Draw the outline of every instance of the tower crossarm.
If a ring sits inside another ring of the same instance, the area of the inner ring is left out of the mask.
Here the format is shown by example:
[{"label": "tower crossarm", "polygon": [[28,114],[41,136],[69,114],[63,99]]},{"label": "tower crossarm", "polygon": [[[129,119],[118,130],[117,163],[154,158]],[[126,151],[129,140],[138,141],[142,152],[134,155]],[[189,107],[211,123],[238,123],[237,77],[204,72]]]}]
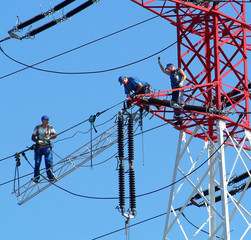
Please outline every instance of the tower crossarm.
[{"label": "tower crossarm", "polygon": [[[186,103],[178,110],[182,112],[184,116],[182,120],[182,124],[177,125],[177,119],[173,119],[173,113],[177,111],[173,106],[171,100],[168,100],[168,96],[172,90],[153,93],[142,95],[138,95],[134,98],[128,98],[128,102],[129,102],[149,111],[152,114],[168,123],[174,127],[178,130],[182,130],[188,134],[192,134],[194,127],[198,125],[211,128],[211,138],[217,141],[217,129],[215,125],[215,121],[220,119],[227,122],[228,133],[227,131],[224,136],[226,139],[231,132],[237,140],[238,138],[240,143],[242,141],[245,130],[251,131],[251,128],[246,124],[245,119],[245,114],[243,114],[241,118],[240,123],[236,127],[236,122],[241,113],[237,113],[234,111],[228,109],[232,109],[228,107],[218,109],[214,107],[207,105],[199,105],[199,102],[196,102],[197,104]],[[207,132],[200,130],[194,136],[203,139],[207,139]],[[250,149],[248,141],[243,146],[244,149]],[[228,142],[227,144],[232,146],[232,142]]]}]

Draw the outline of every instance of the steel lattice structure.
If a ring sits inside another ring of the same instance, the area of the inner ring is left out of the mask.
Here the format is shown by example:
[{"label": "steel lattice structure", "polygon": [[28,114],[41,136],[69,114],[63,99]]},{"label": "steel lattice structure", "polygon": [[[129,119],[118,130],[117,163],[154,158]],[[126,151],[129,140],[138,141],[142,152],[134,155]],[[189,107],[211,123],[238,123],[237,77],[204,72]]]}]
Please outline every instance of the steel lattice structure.
[{"label": "steel lattice structure", "polygon": [[[211,135],[215,133],[215,119],[220,119],[225,120],[230,131],[238,118],[238,112],[249,112],[249,101],[250,97],[249,90],[247,68],[247,51],[251,49],[251,44],[248,44],[246,39],[251,35],[251,26],[245,22],[245,3],[237,1],[229,1],[218,4],[212,10],[212,5],[206,1],[201,5],[195,5],[186,1],[140,1],[132,0],[132,1],[157,14],[169,21],[177,30],[177,47],[178,67],[182,68],[187,74],[187,83],[185,89],[185,103],[197,106],[202,106],[219,110],[228,110],[227,114],[220,114],[215,117],[207,113],[191,111],[184,112],[186,121],[183,125],[186,132],[191,133],[190,128],[200,124],[207,125]],[[239,138],[243,138],[244,129],[250,129],[250,118],[247,113],[242,119],[236,132]],[[165,91],[157,94],[164,97],[172,91]],[[232,12],[231,17],[223,13],[225,9]],[[171,9],[175,9],[172,13],[164,14]],[[197,136],[204,139],[206,135],[202,134]],[[162,115],[163,119],[169,120],[167,117]],[[216,138],[215,134],[210,137]],[[234,116],[228,116],[234,113]]]},{"label": "steel lattice structure", "polygon": [[[164,91],[134,98],[127,101],[144,108],[148,105],[162,106],[160,110],[150,110],[151,113],[170,123],[180,131],[180,135],[173,175],[173,185],[170,194],[163,239],[169,236],[173,229],[177,234],[175,239],[182,239],[177,233],[178,228],[185,239],[202,238],[199,234],[204,231],[207,224],[208,239],[230,239],[231,223],[238,211],[246,224],[238,239],[246,237],[250,228],[251,216],[250,211],[241,204],[244,198],[244,194],[249,187],[251,176],[249,171],[250,157],[246,150],[250,150],[250,122],[249,109],[250,99],[247,63],[247,54],[251,49],[251,44],[247,41],[251,35],[251,26],[246,23],[246,8],[245,1],[184,1],[172,0],[168,1],[146,0],[130,0],[169,21],[175,27],[172,31],[177,30],[177,49],[178,67],[183,69],[187,76],[186,84],[183,88],[185,93],[184,98],[185,104],[183,108],[184,117],[182,126],[176,126],[172,117],[173,109],[168,99],[173,90]],[[196,193],[203,199],[203,205],[208,210],[204,222],[200,223],[198,230],[191,237],[179,218],[187,206],[196,205],[193,200]],[[243,183],[242,194],[238,200],[233,197],[233,191],[229,189],[230,178],[244,171],[247,175],[247,182]],[[197,156],[195,161],[189,147],[195,138],[205,140],[201,151]],[[177,214],[174,210],[177,199],[176,195],[181,194],[187,183],[186,194],[182,197],[184,207]],[[197,162],[203,151],[207,149],[208,164],[202,173]],[[216,188],[221,190],[220,200],[222,204],[218,206],[219,198],[216,198]],[[174,184],[179,177],[185,178],[182,183]],[[226,156],[230,154],[230,159],[225,163]],[[191,163],[191,167],[186,166],[187,162]],[[208,195],[203,191],[208,188]],[[190,176],[191,172],[197,177]],[[228,201],[232,203],[231,207]]]},{"label": "steel lattice structure", "polygon": [[[249,112],[250,96],[247,69],[247,53],[251,48],[247,40],[251,35],[251,26],[245,22],[245,2],[235,1],[228,1],[224,2],[196,0],[192,1],[164,0],[130,0],[169,21],[177,29],[177,47],[178,67],[183,68],[187,75],[187,84],[183,88],[185,92],[185,104],[182,111],[185,117],[181,126],[175,125],[172,116],[174,111],[168,99],[173,90],[168,90],[143,96],[139,95],[128,101],[145,109],[147,105],[162,106],[159,110],[150,110],[151,113],[169,123],[179,130],[179,138],[170,193],[163,238],[178,239],[205,239],[205,230],[209,239],[219,239],[229,240],[232,234],[232,225],[238,224],[238,236],[234,236],[235,239],[243,239],[250,234],[251,221],[250,204],[245,198],[245,194],[251,186],[250,163],[251,159],[249,153],[251,142],[251,132]],[[84,145],[58,163],[55,168],[59,180],[72,172],[117,142],[115,125],[92,141]],[[52,185],[43,178],[39,184],[35,184],[29,180],[14,192],[21,205]],[[199,211],[200,219],[196,219],[197,228],[193,233],[181,218],[190,205],[193,211]],[[206,155],[204,163],[199,160]],[[182,206],[177,212],[175,206]],[[221,195],[216,195],[219,190]],[[197,144],[195,148],[190,146]],[[81,162],[75,162],[78,158]]]},{"label": "steel lattice structure", "polygon": [[[117,123],[108,129],[103,132],[90,141],[86,143],[70,154],[64,158],[63,158],[53,166],[53,170],[57,178],[57,182],[82,166],[85,165],[97,156],[101,154],[108,149],[116,144],[118,140],[117,135]],[[18,204],[21,205],[25,203],[44,191],[55,183],[50,183],[46,177],[46,171],[44,170],[41,174],[41,179],[38,183],[34,183],[30,178],[27,182],[27,177],[23,180],[18,179],[19,183],[18,182],[17,187],[13,192],[18,200]],[[141,118],[145,116],[145,113],[139,113],[139,110],[138,110],[132,114],[135,123],[140,122]],[[122,113],[128,118],[128,113],[125,108],[120,111]],[[124,131],[124,135],[126,135],[126,128]],[[135,129],[137,132],[138,126]]]},{"label": "steel lattice structure", "polygon": [[[75,151],[64,158],[54,165],[54,171],[57,177],[58,181],[66,176],[76,170],[83,165],[87,163],[107,149],[114,145],[117,141],[117,132],[116,125],[105,131],[90,142],[85,144]],[[41,172],[41,180],[37,184],[30,180],[21,185],[13,192],[16,196],[18,200],[18,204],[21,205],[28,201],[45,190],[49,187],[53,185],[53,183],[50,183],[46,177],[46,171]]]}]

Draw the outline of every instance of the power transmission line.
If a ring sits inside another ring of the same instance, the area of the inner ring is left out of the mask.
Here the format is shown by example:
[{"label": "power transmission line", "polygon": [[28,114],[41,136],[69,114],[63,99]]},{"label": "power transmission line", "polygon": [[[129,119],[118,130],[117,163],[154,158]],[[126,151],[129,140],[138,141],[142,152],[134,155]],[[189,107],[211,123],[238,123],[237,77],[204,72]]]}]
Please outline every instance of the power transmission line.
[{"label": "power transmission line", "polygon": [[[130,26],[100,38],[79,46],[70,50],[66,51],[62,53],[46,59],[31,65],[26,64],[16,60],[5,53],[1,47],[0,48],[4,55],[13,61],[22,65],[26,66],[26,67],[8,74],[1,77],[0,78],[1,79],[12,75],[27,69],[32,68],[36,70],[43,71],[49,73],[60,74],[73,75],[94,74],[103,73],[116,70],[130,66],[146,60],[155,56],[165,51],[176,44],[191,33],[196,27],[200,25],[200,23],[196,24],[188,33],[182,36],[178,39],[164,48],[150,55],[130,63],[125,64],[120,66],[102,70],[90,71],[74,72],[70,72],[56,71],[38,68],[34,67],[35,66],[68,53],[76,50],[98,41],[102,40],[106,38],[136,26],[151,20],[154,19],[159,16],[158,15],[148,19]],[[213,9],[214,5],[205,16],[200,22],[207,18],[207,17]],[[165,13],[163,14],[169,13],[175,10],[176,9],[172,9]]]},{"label": "power transmission line", "polygon": [[[0,78],[1,79],[5,78],[12,75],[27,69],[30,68],[32,68],[36,70],[54,73],[60,73],[60,72],[47,70],[39,68],[33,67],[35,66],[61,56],[69,53],[99,41],[117,34],[121,32],[125,31],[138,25],[142,24],[158,17],[159,16],[155,16],[150,18],[122,29],[97,39],[84,44],[61,53],[46,59],[31,65],[28,65],[19,61],[18,61],[6,54],[0,46],[0,49],[4,55],[13,61],[22,65],[26,66],[26,67],[8,74],[1,77]],[[81,74],[100,73],[105,72],[110,70],[103,70],[101,71],[86,72],[78,73],[67,73],[61,72],[62,75],[63,74]],[[119,67],[117,69],[121,68],[123,67]],[[112,69],[115,70],[115,69],[116,68]],[[131,65],[133,64],[128,64]]]}]

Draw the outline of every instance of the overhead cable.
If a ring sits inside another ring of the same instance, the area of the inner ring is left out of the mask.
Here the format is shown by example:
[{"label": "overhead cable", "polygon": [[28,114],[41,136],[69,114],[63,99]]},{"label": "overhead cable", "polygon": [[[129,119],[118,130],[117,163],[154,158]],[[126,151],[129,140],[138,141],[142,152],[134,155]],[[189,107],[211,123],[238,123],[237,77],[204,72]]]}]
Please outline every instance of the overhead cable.
[{"label": "overhead cable", "polygon": [[[210,156],[202,163],[196,168],[186,175],[182,177],[174,182],[167,185],[158,189],[148,192],[142,194],[136,195],[136,198],[145,196],[150,195],[154,193],[158,192],[170,187],[175,184],[183,180],[192,174],[208,162],[208,161],[225,143],[235,130],[236,126],[237,127],[240,120],[242,116],[240,116],[236,123],[236,124],[232,131],[221,145],[213,152],[211,156]],[[59,186],[54,183],[53,185],[62,190],[70,194],[78,197],[91,199],[100,200],[116,200],[119,198],[117,197],[97,197],[84,195],[75,193],[71,191]],[[167,123],[156,127],[145,131],[145,132],[158,128],[158,127],[166,125]],[[15,181],[13,180],[0,184],[0,186],[1,186],[10,182]],[[242,177],[242,178],[246,176],[246,174],[244,174],[240,176]],[[140,134],[136,134],[133,136],[136,136],[143,133],[138,133]],[[124,198],[128,198],[130,197],[126,197]]]},{"label": "overhead cable", "polygon": [[[138,222],[133,224],[131,224],[128,226],[129,228],[132,227],[142,224],[146,222],[151,221],[155,219],[166,215],[167,213],[165,212],[154,216]],[[105,234],[99,236],[91,239],[91,240],[95,240],[103,238],[116,233],[121,231],[125,230],[125,227],[118,229]],[[194,227],[198,229],[198,227],[186,218],[184,214],[182,214],[185,219]],[[172,209],[172,213],[174,211],[177,211],[181,208],[177,208],[173,210]],[[209,233],[203,230],[201,231],[207,234]],[[215,236],[218,238],[220,237]]]},{"label": "overhead cable", "polygon": [[[58,136],[78,126],[83,124],[84,123],[89,121],[89,118],[85,120],[70,127],[69,128],[62,131],[57,134],[57,136]],[[99,116],[104,113],[119,105],[124,102],[124,100],[106,109],[101,112],[98,112],[97,111],[96,116]],[[25,152],[29,150],[32,150],[34,147],[34,145],[30,146],[32,147],[27,147],[26,149],[19,152],[18,152],[19,154]],[[4,158],[0,159],[0,162],[6,160],[15,156],[16,154],[16,153],[14,154]]]},{"label": "overhead cable", "polygon": [[140,197],[144,196],[161,191],[174,185],[185,179],[189,176],[195,172],[208,162],[218,151],[227,141],[229,137],[230,137],[237,127],[243,115],[244,114],[241,114],[236,122],[234,127],[231,132],[224,141],[209,157],[197,167],[195,168],[190,172],[174,182],[163,187],[152,191],[150,192],[138,195],[135,197]]},{"label": "overhead cable", "polygon": [[[85,120],[65,130],[62,130],[64,131],[58,133],[57,136],[58,136],[80,125],[81,125],[86,122],[89,122],[89,118]],[[96,115],[97,116],[99,116],[104,113],[119,105],[124,102],[124,100],[106,109],[101,112],[97,112]]]},{"label": "overhead cable", "polygon": [[[151,131],[164,126],[168,124],[169,123],[166,123],[159,125],[155,127],[145,130],[143,133],[147,132]],[[112,156],[105,160],[99,163],[94,164],[93,166],[99,165],[109,160],[116,155],[117,155],[118,152],[116,152],[116,153],[112,155]],[[7,182],[1,183],[0,182],[0,186],[7,184],[14,181],[14,179],[8,181]],[[1,159],[0,161],[7,160],[5,159],[11,158],[15,156],[15,155],[15,154],[8,157]],[[23,178],[29,175],[33,174],[34,173],[31,173],[24,175],[18,178]],[[142,134],[142,132],[141,132],[137,134],[134,134],[134,136],[138,136],[138,135]],[[52,152],[56,155],[60,158],[55,152]],[[79,194],[74,194],[73,192],[73,195],[81,195]],[[70,191],[66,191],[69,193],[70,193]],[[127,140],[126,137],[125,140]]]},{"label": "overhead cable", "polygon": [[[64,52],[51,57],[31,65],[26,64],[19,61],[11,57],[0,47],[0,49],[6,57],[15,62],[21,65],[25,66],[25,68],[23,68],[3,76],[0,79],[2,79],[27,69],[30,68],[41,71],[53,73],[64,74],[83,74],[100,73],[122,68],[127,66],[128,65],[126,65],[111,69],[98,71],[78,72],[68,73],[64,72],[52,71],[44,69],[33,67],[35,66],[61,56],[69,53],[99,41],[119,33],[125,31],[138,25],[142,24],[158,17],[160,16],[155,16],[137,23],[130,26],[114,32],[112,33],[92,41],[79,46]],[[166,48],[165,48],[155,54],[154,56],[160,53],[161,52],[166,50]],[[140,62],[146,59],[143,59],[136,62]],[[134,64],[136,63],[130,63],[128,66]],[[151,56],[146,58],[147,59],[151,57],[152,55]],[[173,11],[173,9],[170,11],[169,12]]]},{"label": "overhead cable", "polygon": [[[58,142],[70,139],[74,137],[79,133],[84,134],[86,134],[90,132],[90,128],[89,130],[85,132],[79,131],[75,132],[72,136],[61,139],[59,139],[53,142],[53,144],[54,144]],[[101,126],[114,119],[117,115],[117,114],[113,116],[113,117],[106,121],[100,124],[96,125],[96,127],[97,127]]]},{"label": "overhead cable", "polygon": [[37,28],[30,31],[22,37],[16,34],[15,32],[20,30],[52,14],[57,11],[58,11],[71,3],[76,0],[66,0],[57,5],[52,9],[51,9],[46,12],[39,14],[32,18],[24,22],[19,24],[9,31],[8,32],[10,36],[1,40],[0,41],[1,42],[12,38],[21,40],[25,38],[29,38],[34,36],[39,33],[63,21],[69,18],[83,10],[93,4],[93,3],[99,1],[97,0],[89,0],[85,2],[77,7],[73,9],[63,16],[57,19],[53,19],[53,20]]},{"label": "overhead cable", "polygon": [[75,1],[76,0],[65,0],[46,12],[39,14],[34,17],[19,24],[13,27],[13,30],[12,28],[11,32],[16,30],[20,30],[40,20],[63,8],[70,4],[71,3]]},{"label": "overhead cable", "polygon": [[[174,182],[171,183],[165,186],[155,190],[148,192],[142,194],[136,195],[136,198],[141,197],[155,193],[161,191],[174,185],[178,183],[186,178],[195,172],[208,162],[208,160],[214,156],[218,151],[225,143],[235,130],[237,128],[238,124],[241,119],[243,114],[242,113],[239,117],[239,119],[237,120],[235,125],[231,132],[221,145],[203,162],[196,168],[184,176]],[[93,199],[103,199],[101,200],[108,199],[106,200],[113,199],[119,199],[115,197],[107,197],[109,198],[103,197],[92,197],[74,193],[70,191],[56,185],[54,185],[60,188],[62,190],[66,192],[75,196],[81,197],[85,198],[85,197]],[[166,124],[163,124],[159,126],[163,126]],[[140,134],[136,134],[135,136],[138,135]],[[139,133],[141,134],[143,133]],[[126,198],[128,198],[127,196]]]},{"label": "overhead cable", "polygon": [[[162,214],[157,215],[153,217],[146,219],[136,223],[132,224],[131,224],[127,227],[130,228],[141,224],[152,220],[160,217],[166,215],[166,213],[162,213]],[[95,240],[108,236],[121,231],[127,229],[124,227],[119,229],[118,229],[103,235],[93,238],[90,240]]]},{"label": "overhead cable", "polygon": [[[74,72],[66,72],[49,70],[33,67],[44,62],[48,61],[57,57],[65,54],[93,43],[123,31],[153,19],[160,16],[158,15],[151,18],[118,31],[95,40],[70,50],[54,56],[34,64],[30,65],[25,64],[12,58],[5,53],[1,47],[0,48],[0,49],[4,54],[7,57],[13,61],[14,61],[26,67],[24,68],[0,77],[0,79],[7,77],[11,75],[27,69],[29,68],[33,68],[33,69],[50,73],[59,74],[81,75],[86,74],[95,74],[107,72],[116,70],[130,66],[146,60],[155,56],[165,51],[182,40],[183,38],[187,36],[199,25],[202,20],[206,19],[209,14],[210,14],[214,7],[214,5],[210,10],[200,22],[194,27],[186,34],[182,36],[178,39],[164,48],[148,56],[130,63],[125,64],[120,66],[107,69],[103,70],[90,71]],[[172,9],[167,12],[163,14],[165,14],[173,11],[176,9]]]},{"label": "overhead cable", "polygon": [[[50,73],[61,74],[74,74],[78,75],[89,74],[94,74],[107,72],[116,70],[130,66],[146,60],[159,54],[165,51],[180,41],[186,36],[192,32],[190,30],[188,34],[182,36],[176,41],[164,48],[157,52],[139,60],[123,65],[116,67],[108,69],[102,70],[90,71],[72,72],[68,72],[56,71],[38,68],[34,67],[35,66],[53,59],[78,49],[93,43],[99,41],[116,34],[120,32],[124,31],[135,26],[143,23],[158,17],[158,15],[151,18],[123,29],[107,35],[103,37],[97,39],[90,42],[69,50],[54,56],[41,61],[31,65],[26,64],[14,59],[5,53],[1,47],[0,46],[0,50],[4,53],[4,55],[13,61],[22,65],[26,67],[0,77],[0,79],[2,79],[22,71],[28,69],[28,68],[32,68],[36,70],[42,71]],[[213,6],[207,14],[203,19],[205,19],[213,9],[215,7]],[[165,14],[175,10],[173,9],[169,11],[165,13]],[[194,29],[201,23],[199,23],[192,29]]]}]

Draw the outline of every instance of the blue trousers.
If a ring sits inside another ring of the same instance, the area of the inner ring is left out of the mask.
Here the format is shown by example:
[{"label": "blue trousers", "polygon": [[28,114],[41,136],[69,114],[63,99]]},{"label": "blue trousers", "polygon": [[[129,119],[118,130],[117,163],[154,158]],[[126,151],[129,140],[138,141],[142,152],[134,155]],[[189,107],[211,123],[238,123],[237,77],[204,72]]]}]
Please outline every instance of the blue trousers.
[{"label": "blue trousers", "polygon": [[138,94],[146,94],[151,93],[151,87],[149,84],[144,87],[142,87],[142,88],[139,92]]},{"label": "blue trousers", "polygon": [[[173,91],[172,94],[172,101],[175,103],[180,104],[178,105],[183,104],[183,94],[184,90],[180,90],[182,91]],[[183,117],[183,114],[181,113],[181,109],[175,109],[174,117]]]},{"label": "blue trousers", "polygon": [[34,177],[35,178],[39,179],[40,171],[40,167],[43,154],[44,155],[46,170],[47,176],[49,179],[53,179],[54,177],[52,166],[53,166],[53,156],[51,151],[52,149],[51,147],[48,147],[44,148],[40,148],[42,149],[36,148],[35,151],[35,157],[34,155],[35,160]]}]

